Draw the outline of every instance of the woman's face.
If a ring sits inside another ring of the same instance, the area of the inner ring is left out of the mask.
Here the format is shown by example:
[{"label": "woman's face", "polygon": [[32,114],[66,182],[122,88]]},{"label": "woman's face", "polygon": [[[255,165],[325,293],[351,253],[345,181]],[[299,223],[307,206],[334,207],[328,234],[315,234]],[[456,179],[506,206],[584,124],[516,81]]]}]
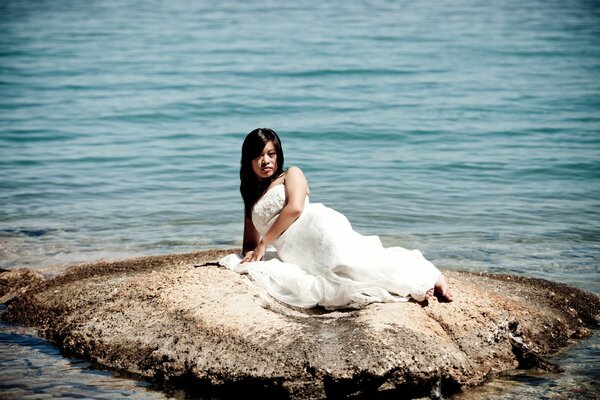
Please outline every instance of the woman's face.
[{"label": "woman's face", "polygon": [[252,160],[252,167],[253,171],[259,179],[267,179],[272,177],[277,170],[277,155],[275,147],[272,141],[268,141],[263,149],[261,154],[257,157]]}]

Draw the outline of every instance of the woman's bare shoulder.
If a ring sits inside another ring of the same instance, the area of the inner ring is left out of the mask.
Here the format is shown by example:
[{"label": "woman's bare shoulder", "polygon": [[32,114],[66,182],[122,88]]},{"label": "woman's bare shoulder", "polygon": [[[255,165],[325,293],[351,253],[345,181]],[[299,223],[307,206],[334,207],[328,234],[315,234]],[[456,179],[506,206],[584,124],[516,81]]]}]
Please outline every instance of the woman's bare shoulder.
[{"label": "woman's bare shoulder", "polygon": [[300,168],[295,166],[290,166],[285,172],[285,176],[288,177],[288,176],[293,177],[304,177],[304,173],[303,172]]},{"label": "woman's bare shoulder", "polygon": [[309,193],[308,184],[307,180],[302,170],[298,167],[292,166],[287,169],[285,173],[284,180],[285,187],[288,194],[293,190],[299,194],[302,199]]}]

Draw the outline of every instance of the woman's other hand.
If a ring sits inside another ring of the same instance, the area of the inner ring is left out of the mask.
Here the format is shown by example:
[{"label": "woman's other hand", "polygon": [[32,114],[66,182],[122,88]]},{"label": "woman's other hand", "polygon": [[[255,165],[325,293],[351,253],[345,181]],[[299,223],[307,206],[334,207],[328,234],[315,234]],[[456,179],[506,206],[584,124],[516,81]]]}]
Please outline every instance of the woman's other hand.
[{"label": "woman's other hand", "polygon": [[260,243],[254,250],[248,252],[241,261],[241,263],[260,261],[263,257],[266,251],[266,247],[264,244]]}]

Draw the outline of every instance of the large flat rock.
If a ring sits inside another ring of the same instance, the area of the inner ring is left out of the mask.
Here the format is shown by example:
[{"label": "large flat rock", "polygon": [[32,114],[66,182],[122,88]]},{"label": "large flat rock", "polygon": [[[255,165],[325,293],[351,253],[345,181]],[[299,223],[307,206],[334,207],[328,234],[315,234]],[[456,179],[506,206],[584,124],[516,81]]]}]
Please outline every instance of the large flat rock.
[{"label": "large flat rock", "polygon": [[543,358],[561,350],[574,339],[588,336],[600,324],[600,297],[565,285],[538,279],[445,271],[456,301],[443,304],[432,298],[426,305],[413,302],[373,304],[363,309],[328,311],[320,309],[302,310],[289,307],[274,300],[248,278],[217,266],[214,262],[229,251],[207,251],[190,254],[142,258],[111,262],[101,262],[71,268],[62,275],[42,281],[34,279],[7,303],[4,320],[38,327],[41,335],[53,341],[70,354],[92,360],[110,368],[137,374],[157,382],[190,387],[226,396],[243,393],[245,397],[266,396],[270,398],[317,398],[360,395],[370,398],[399,394],[406,398],[448,394],[482,382],[494,374],[519,367],[558,369]]}]

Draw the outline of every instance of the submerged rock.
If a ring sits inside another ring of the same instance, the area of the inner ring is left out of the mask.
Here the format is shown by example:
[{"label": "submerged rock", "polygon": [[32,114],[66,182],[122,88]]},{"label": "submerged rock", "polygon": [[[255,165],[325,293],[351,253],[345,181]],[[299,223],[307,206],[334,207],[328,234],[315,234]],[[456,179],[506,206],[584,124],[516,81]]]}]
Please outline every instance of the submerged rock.
[{"label": "submerged rock", "polygon": [[494,374],[519,367],[555,370],[560,368],[543,359],[566,347],[572,339],[589,336],[600,324],[600,297],[562,284],[522,277],[445,271],[456,301],[442,304],[433,298],[427,305],[414,302],[376,304],[357,310],[294,309],[274,300],[248,278],[217,266],[215,261],[230,251],[205,251],[191,254],[142,258],[72,267],[60,276],[30,285],[28,290],[9,301],[3,319],[38,327],[42,336],[53,341],[67,352],[99,363],[107,367],[140,375],[159,383],[185,387],[222,396],[242,394],[246,397],[293,398],[330,398],[350,395],[374,398],[400,394],[404,397],[437,397],[479,384]]}]

